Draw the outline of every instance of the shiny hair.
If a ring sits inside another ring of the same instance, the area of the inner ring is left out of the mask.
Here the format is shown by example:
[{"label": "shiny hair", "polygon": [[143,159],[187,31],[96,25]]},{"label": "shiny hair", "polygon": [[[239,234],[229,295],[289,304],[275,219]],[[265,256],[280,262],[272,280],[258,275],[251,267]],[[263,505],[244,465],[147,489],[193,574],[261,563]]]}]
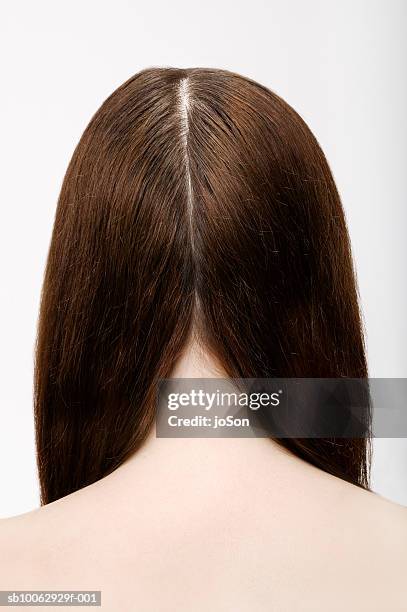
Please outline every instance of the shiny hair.
[{"label": "shiny hair", "polygon": [[[325,157],[315,137],[300,116],[276,94],[252,80],[226,70],[199,68],[148,68],[136,74],[111,94],[92,118],[73,153],[61,189],[43,283],[35,360],[35,415],[37,452],[42,504],[51,502],[108,475],[136,451],[148,434],[155,420],[155,392],[159,379],[169,377],[192,332],[198,335],[231,378],[306,377],[367,377],[367,370],[356,284],[348,234],[340,198]],[[369,439],[340,439],[277,439],[293,453],[328,472],[362,487],[368,487]]]}]

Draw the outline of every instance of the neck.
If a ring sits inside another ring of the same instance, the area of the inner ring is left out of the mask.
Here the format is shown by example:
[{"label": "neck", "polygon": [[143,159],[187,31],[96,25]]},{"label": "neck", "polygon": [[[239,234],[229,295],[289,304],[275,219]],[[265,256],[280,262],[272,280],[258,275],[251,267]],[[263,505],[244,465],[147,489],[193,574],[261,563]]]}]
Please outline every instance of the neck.
[{"label": "neck", "polygon": [[192,336],[179,359],[176,363],[170,378],[228,378],[226,373],[218,361],[202,345],[194,336]]},{"label": "neck", "polygon": [[[147,491],[148,495],[169,497],[182,500],[193,492],[204,499],[209,495],[216,497],[222,490],[222,495],[231,494],[245,486],[253,487],[255,482],[277,485],[277,490],[281,490],[292,483],[299,474],[316,470],[267,438],[158,438],[154,427],[140,449],[111,474],[90,486],[77,492],[74,496],[79,500],[89,495],[103,498],[107,491],[112,500],[124,498],[130,502],[133,494],[137,497],[141,491]],[[190,342],[173,370],[171,378],[228,378],[217,362],[201,347],[195,342]]]},{"label": "neck", "polygon": [[[302,462],[268,438],[230,438],[226,437],[214,438],[207,437],[201,438],[158,438],[154,427],[141,449],[134,454],[125,464],[125,470],[141,475],[148,465],[155,474],[165,471],[165,478],[192,479],[212,478],[214,474],[225,469],[230,476],[229,470],[238,471],[257,470],[262,466],[269,474],[270,460],[297,465]],[[190,379],[211,378],[224,379],[229,378],[217,360],[196,341],[191,341],[176,364],[170,378],[177,379]]]}]

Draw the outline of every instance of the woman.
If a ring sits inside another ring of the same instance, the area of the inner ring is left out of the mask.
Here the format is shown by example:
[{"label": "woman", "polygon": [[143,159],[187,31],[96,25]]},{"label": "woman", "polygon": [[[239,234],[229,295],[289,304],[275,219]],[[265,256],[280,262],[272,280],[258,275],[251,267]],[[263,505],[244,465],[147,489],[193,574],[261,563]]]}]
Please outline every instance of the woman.
[{"label": "woman", "polygon": [[150,68],[135,75],[113,93],[92,118],[75,151],[62,185],[44,281],[36,351],[35,412],[42,509],[2,522],[0,536],[5,557],[1,589],[101,590],[104,610],[403,610],[405,606],[402,566],[407,560],[406,510],[369,492],[369,447],[367,438],[203,439],[165,439],[154,436],[156,386],[161,378],[303,378],[365,378],[367,368],[350,246],[342,207],[328,164],[313,134],[294,110],[270,90],[233,72],[211,69]]}]

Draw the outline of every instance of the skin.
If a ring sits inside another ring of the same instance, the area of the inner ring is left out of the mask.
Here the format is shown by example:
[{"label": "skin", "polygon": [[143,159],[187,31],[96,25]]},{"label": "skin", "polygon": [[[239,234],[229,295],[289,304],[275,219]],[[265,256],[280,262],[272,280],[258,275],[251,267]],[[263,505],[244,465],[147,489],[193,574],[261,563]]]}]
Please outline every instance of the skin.
[{"label": "skin", "polygon": [[[94,484],[40,509],[0,522],[0,590],[102,590],[102,610],[110,611],[171,612],[232,611],[247,612],[360,611],[407,610],[405,571],[407,564],[407,509],[327,474],[292,455],[269,439],[158,439],[153,432],[142,448],[115,472]],[[222,375],[215,362],[192,341],[173,372],[174,377],[205,377]]]}]

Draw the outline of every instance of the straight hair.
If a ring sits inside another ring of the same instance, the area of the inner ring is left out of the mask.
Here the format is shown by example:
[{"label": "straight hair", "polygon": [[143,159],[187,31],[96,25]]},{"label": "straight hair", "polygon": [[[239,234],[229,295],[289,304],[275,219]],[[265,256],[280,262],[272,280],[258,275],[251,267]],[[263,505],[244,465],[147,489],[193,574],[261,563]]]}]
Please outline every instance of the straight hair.
[{"label": "straight hair", "polygon": [[[199,68],[148,68],[136,74],[111,94],[92,118],[75,149],[62,184],[44,278],[36,344],[34,394],[37,454],[42,504],[47,504],[109,475],[142,445],[155,421],[155,393],[159,379],[169,377],[192,333],[197,335],[231,378],[310,377],[314,378],[367,377],[367,367],[355,275],[344,212],[328,163],[314,135],[296,112],[274,92],[248,78],[226,70]],[[370,450],[369,439],[277,439],[288,450],[326,472],[368,489]]]}]

